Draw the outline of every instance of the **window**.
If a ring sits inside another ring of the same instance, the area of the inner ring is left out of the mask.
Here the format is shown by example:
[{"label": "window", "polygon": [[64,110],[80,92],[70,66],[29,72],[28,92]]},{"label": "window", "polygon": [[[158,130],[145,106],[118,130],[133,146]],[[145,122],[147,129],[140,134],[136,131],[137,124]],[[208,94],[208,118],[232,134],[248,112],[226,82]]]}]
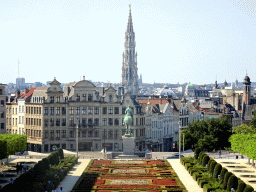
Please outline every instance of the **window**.
[{"label": "window", "polygon": [[39,126],[41,126],[41,119],[39,119]]},{"label": "window", "polygon": [[15,122],[16,126],[17,125],[17,121],[18,121],[16,117]]},{"label": "window", "polygon": [[74,126],[74,118],[70,118],[70,126]]},{"label": "window", "polygon": [[73,149],[73,144],[70,144],[70,148]]},{"label": "window", "polygon": [[4,129],[4,123],[1,123],[1,129]]},{"label": "window", "polygon": [[119,107],[115,107],[114,109],[115,113],[114,111],[115,114],[119,114]]},{"label": "window", "polygon": [[122,135],[124,135],[126,131],[126,129],[122,129]]},{"label": "window", "polygon": [[54,107],[50,107],[50,115],[54,115]]},{"label": "window", "polygon": [[115,125],[118,126],[119,124],[119,119],[116,118],[115,121]]},{"label": "window", "polygon": [[44,115],[48,115],[48,107],[45,107],[44,110]]},{"label": "window", "polygon": [[82,131],[82,137],[86,137],[86,131],[84,131],[86,130]]},{"label": "window", "polygon": [[88,133],[88,137],[93,137],[93,130],[89,130]]},{"label": "window", "polygon": [[74,135],[74,131],[70,131],[70,137],[72,137],[73,139]]},{"label": "window", "polygon": [[66,149],[66,144],[62,144],[62,149]]},{"label": "window", "polygon": [[99,107],[94,107],[94,114],[99,114]]},{"label": "window", "polygon": [[4,118],[4,112],[1,112],[1,118]]},{"label": "window", "polygon": [[87,112],[86,111],[86,107],[82,107],[82,114],[86,114]]},{"label": "window", "polygon": [[62,121],[62,126],[66,126],[66,118],[63,118]]},{"label": "window", "polygon": [[88,94],[88,101],[92,101],[93,99],[93,95],[92,94]]},{"label": "window", "polygon": [[118,130],[116,128],[114,131],[114,139],[117,139],[118,137]]},{"label": "window", "polygon": [[102,110],[102,114],[107,114],[107,107],[103,107]]},{"label": "window", "polygon": [[19,112],[21,112],[21,106],[19,106]]},{"label": "window", "polygon": [[126,108],[124,107],[122,107],[122,114],[126,114],[125,113]]},{"label": "window", "polygon": [[109,107],[108,109],[108,113],[111,114],[113,114],[113,107]]},{"label": "window", "polygon": [[80,95],[78,93],[76,96],[76,101],[79,102],[80,100]]},{"label": "window", "polygon": [[54,119],[50,119],[50,126],[54,126]]},{"label": "window", "polygon": [[41,107],[39,107],[39,114],[41,114]]},{"label": "window", "polygon": [[50,103],[54,103],[54,96],[51,96],[50,99]]},{"label": "window", "polygon": [[109,102],[113,102],[113,96],[111,95],[109,95]]},{"label": "window", "polygon": [[50,138],[52,138],[53,140],[54,136],[54,130],[51,130],[50,133]]},{"label": "window", "polygon": [[62,107],[62,115],[66,115],[66,107]]},{"label": "window", "polygon": [[80,107],[76,107],[75,114],[78,115],[80,114]]},{"label": "window", "polygon": [[37,107],[34,107],[34,114],[38,114],[38,110],[37,109],[36,111]]},{"label": "window", "polygon": [[107,139],[107,130],[104,129],[102,132],[102,139]]},{"label": "window", "polygon": [[62,138],[66,138],[66,130],[62,130]]},{"label": "window", "polygon": [[[33,109],[35,108],[31,107],[31,114],[35,114],[34,113]],[[17,111],[17,108],[16,109]],[[17,114],[17,113],[16,112],[16,114]]]},{"label": "window", "polygon": [[44,119],[44,126],[47,127],[48,127],[48,119]]},{"label": "window", "polygon": [[82,127],[85,128],[86,126],[86,118],[82,118]]},{"label": "window", "polygon": [[102,121],[102,125],[105,126],[107,125],[107,118],[103,118]]},{"label": "window", "polygon": [[15,108],[15,111],[17,115],[17,108]]},{"label": "window", "polygon": [[60,107],[57,107],[56,110],[56,115],[60,115]]},{"label": "window", "polygon": [[69,112],[70,115],[74,115],[74,107],[70,107]]},{"label": "window", "polygon": [[56,138],[58,138],[59,140],[60,136],[60,130],[56,130]]},{"label": "window", "polygon": [[56,119],[56,126],[60,126],[60,119],[58,119],[60,118]]},{"label": "window", "polygon": [[97,118],[94,119],[94,124],[95,126],[99,126],[99,119]]},{"label": "window", "polygon": [[4,107],[4,100],[1,100],[1,106]]},{"label": "window", "polygon": [[44,138],[48,138],[48,130],[45,130],[44,133]]},{"label": "window", "polygon": [[111,118],[107,119],[109,120],[109,125],[113,125],[113,119]]},{"label": "window", "polygon": [[99,130],[95,130],[94,133],[94,137],[99,137]]},{"label": "window", "polygon": [[93,112],[93,107],[88,107],[88,114],[92,114]]},{"label": "window", "polygon": [[111,129],[112,130],[108,130],[108,139],[113,139],[113,130]]},{"label": "window", "polygon": [[57,96],[56,99],[56,103],[60,103],[60,96]]},{"label": "window", "polygon": [[88,121],[88,125],[89,127],[93,125],[93,121],[92,118],[89,118]]},{"label": "window", "polygon": [[82,96],[82,100],[85,101],[86,101],[86,94],[83,94]]},{"label": "window", "polygon": [[24,112],[24,106],[22,106],[22,112]]}]

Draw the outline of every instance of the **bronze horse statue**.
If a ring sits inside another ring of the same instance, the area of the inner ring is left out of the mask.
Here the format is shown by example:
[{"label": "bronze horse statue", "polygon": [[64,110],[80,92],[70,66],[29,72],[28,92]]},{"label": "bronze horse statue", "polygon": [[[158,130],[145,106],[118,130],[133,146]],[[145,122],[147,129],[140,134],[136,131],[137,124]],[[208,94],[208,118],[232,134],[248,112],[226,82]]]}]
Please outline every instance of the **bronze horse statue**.
[{"label": "bronze horse statue", "polygon": [[131,126],[133,122],[133,117],[132,110],[129,105],[128,107],[125,111],[124,123],[123,123],[126,127],[125,137],[126,136],[130,136],[130,137],[134,135],[131,133]]}]

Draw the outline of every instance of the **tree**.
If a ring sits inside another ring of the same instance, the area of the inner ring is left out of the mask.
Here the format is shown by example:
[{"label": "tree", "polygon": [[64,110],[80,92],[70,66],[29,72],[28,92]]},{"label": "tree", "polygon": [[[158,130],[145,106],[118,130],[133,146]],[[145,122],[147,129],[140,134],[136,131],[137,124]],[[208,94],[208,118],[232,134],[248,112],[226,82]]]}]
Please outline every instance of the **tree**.
[{"label": "tree", "polygon": [[232,131],[233,134],[247,134],[251,133],[252,134],[256,134],[256,128],[251,125],[241,124],[243,125],[240,125],[234,128]]},{"label": "tree", "polygon": [[198,147],[202,149],[206,149],[211,150],[215,148],[214,146],[216,146],[218,141],[218,138],[214,138],[213,135],[204,135],[204,137],[199,139],[198,142]]},{"label": "tree", "polygon": [[[187,129],[185,129],[181,131],[181,148],[183,148],[183,133],[184,135],[184,140],[185,150],[190,149],[191,149],[191,148],[193,144],[193,138],[189,130]],[[178,147],[179,145],[179,138],[178,140]]]},{"label": "tree", "polygon": [[252,120],[249,125],[256,129],[256,108],[253,113],[254,117],[253,116]]}]

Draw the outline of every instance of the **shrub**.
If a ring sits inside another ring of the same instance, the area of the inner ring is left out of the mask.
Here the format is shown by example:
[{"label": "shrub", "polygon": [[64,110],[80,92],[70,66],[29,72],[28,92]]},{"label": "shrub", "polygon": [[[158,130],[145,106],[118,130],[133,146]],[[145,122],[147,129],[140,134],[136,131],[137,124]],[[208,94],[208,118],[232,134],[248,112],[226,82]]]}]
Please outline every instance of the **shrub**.
[{"label": "shrub", "polygon": [[194,155],[195,159],[198,159],[199,153],[202,151],[198,148],[196,148],[194,152]]},{"label": "shrub", "polygon": [[208,184],[208,179],[203,179],[199,181],[199,185],[202,189],[204,185],[207,184]]},{"label": "shrub", "polygon": [[0,141],[0,160],[3,159],[7,158],[8,157],[7,152],[7,141],[1,140]]},{"label": "shrub", "polygon": [[215,189],[209,185],[211,184],[205,184],[203,187],[203,191],[206,192],[210,192],[211,191]]},{"label": "shrub", "polygon": [[215,166],[214,170],[213,175],[214,178],[218,178],[218,175],[220,175],[222,168],[222,167],[219,163]]},{"label": "shrub", "polygon": [[231,172],[226,172],[224,178],[223,188],[226,189],[227,187],[228,180],[229,178],[232,174]]},{"label": "shrub", "polygon": [[202,151],[199,153],[198,160],[200,165],[201,164],[202,156],[206,153]]},{"label": "shrub", "polygon": [[64,159],[64,155],[63,150],[62,148],[58,148],[58,150],[57,150],[59,154],[60,158],[60,159]]},{"label": "shrub", "polygon": [[238,180],[236,176],[235,175],[231,175],[228,180],[227,186],[227,190],[230,191],[231,191],[231,188],[237,189],[238,184]]},{"label": "shrub", "polygon": [[245,187],[246,187],[246,184],[241,180],[239,180],[238,183],[237,192],[243,192]]},{"label": "shrub", "polygon": [[205,155],[203,158],[202,165],[205,166],[206,166],[206,165],[209,161],[210,159],[208,155]]},{"label": "shrub", "polygon": [[211,157],[209,161],[208,160],[207,169],[208,173],[210,169],[211,162],[214,161]]},{"label": "shrub", "polygon": [[227,169],[223,167],[220,174],[220,179],[222,183],[224,180],[225,173],[227,172]]},{"label": "shrub", "polygon": [[212,176],[213,175],[214,169],[217,163],[215,160],[213,160],[210,165],[209,172]]},{"label": "shrub", "polygon": [[247,187],[245,187],[243,192],[250,192],[254,191],[254,188],[252,186],[248,185],[245,186]]}]

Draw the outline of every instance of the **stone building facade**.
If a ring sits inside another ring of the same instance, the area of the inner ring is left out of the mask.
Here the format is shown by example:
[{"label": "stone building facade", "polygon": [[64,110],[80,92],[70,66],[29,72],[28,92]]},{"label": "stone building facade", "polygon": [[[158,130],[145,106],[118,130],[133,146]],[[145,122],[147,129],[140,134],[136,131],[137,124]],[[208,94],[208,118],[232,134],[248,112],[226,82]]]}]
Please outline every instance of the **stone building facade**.
[{"label": "stone building facade", "polygon": [[7,132],[6,131],[6,102],[5,87],[7,85],[3,84],[0,84],[0,134]]}]

